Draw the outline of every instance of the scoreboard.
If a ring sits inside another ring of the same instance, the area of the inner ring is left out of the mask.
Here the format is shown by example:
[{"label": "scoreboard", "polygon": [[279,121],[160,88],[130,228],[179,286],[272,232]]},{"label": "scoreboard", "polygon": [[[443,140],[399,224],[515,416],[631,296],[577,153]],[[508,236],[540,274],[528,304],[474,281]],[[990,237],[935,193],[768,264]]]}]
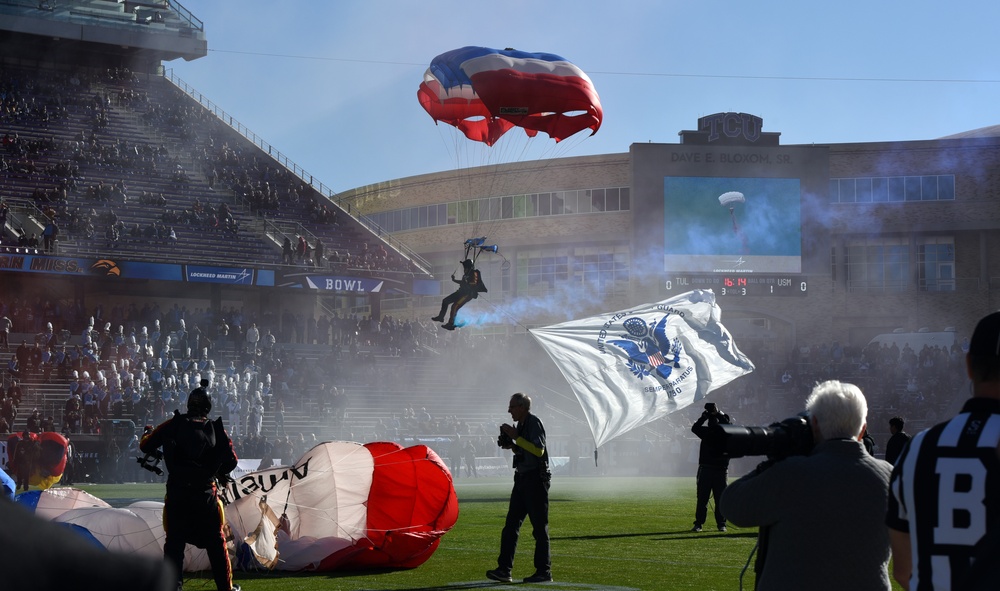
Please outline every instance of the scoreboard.
[{"label": "scoreboard", "polygon": [[777,296],[795,296],[802,297],[808,295],[808,281],[804,275],[715,274],[702,274],[698,275],[676,275],[665,280],[664,291],[669,294],[676,294],[696,289],[712,289],[717,298],[756,296],[762,297]]}]

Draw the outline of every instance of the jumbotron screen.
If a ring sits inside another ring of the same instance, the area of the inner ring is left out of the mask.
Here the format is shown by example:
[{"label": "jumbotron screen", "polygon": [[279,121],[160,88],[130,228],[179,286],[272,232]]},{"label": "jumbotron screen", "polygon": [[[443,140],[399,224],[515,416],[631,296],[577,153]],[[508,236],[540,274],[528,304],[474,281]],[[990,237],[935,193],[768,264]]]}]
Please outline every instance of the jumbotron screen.
[{"label": "jumbotron screen", "polygon": [[822,272],[829,263],[829,232],[821,218],[828,209],[828,151],[826,147],[800,146],[728,146],[665,144],[632,144],[632,162],[634,251],[643,254],[643,267],[662,271],[664,279],[688,274],[754,274],[791,275]]},{"label": "jumbotron screen", "polygon": [[801,273],[801,184],[799,178],[765,178],[665,177],[663,194],[664,206],[664,270],[697,273],[739,273],[744,272]]}]

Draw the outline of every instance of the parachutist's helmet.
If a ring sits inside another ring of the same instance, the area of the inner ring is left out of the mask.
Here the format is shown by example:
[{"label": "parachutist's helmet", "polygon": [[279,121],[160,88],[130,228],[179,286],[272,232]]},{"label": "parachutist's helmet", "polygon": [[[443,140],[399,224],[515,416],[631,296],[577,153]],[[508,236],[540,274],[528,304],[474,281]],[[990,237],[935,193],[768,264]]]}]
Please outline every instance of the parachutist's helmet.
[{"label": "parachutist's helmet", "polygon": [[190,393],[187,403],[188,414],[192,414],[202,416],[207,416],[210,412],[212,408],[211,400],[207,394],[203,389],[196,389]]},{"label": "parachutist's helmet", "polygon": [[467,259],[462,261],[462,264],[466,271],[468,271],[472,269],[474,264],[472,260],[471,259]]}]

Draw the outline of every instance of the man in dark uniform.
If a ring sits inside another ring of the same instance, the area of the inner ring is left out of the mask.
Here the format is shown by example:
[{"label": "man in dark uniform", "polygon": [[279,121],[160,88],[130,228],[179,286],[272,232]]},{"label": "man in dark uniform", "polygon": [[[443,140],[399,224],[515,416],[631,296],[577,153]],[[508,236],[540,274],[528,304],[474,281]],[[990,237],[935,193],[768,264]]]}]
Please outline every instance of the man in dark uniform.
[{"label": "man in dark uniform", "polygon": [[731,424],[731,417],[719,411],[716,403],[708,402],[701,416],[692,426],[692,431],[702,440],[699,452],[699,466],[697,474],[697,496],[696,515],[692,532],[701,532],[707,517],[707,506],[710,495],[714,498],[715,508],[715,517],[718,531],[726,532],[726,520],[721,511],[719,502],[727,485],[729,457],[705,439],[718,424]]},{"label": "man in dark uniform", "polygon": [[544,426],[538,418],[530,413],[531,398],[522,393],[516,393],[511,397],[508,410],[517,427],[505,424],[500,427],[501,433],[498,443],[502,447],[513,451],[515,476],[505,523],[501,536],[501,545],[497,568],[486,572],[488,579],[511,583],[513,563],[521,526],[526,516],[530,519],[535,540],[534,561],[535,573],[523,579],[524,582],[552,582],[550,545],[548,525],[548,495],[551,479]]},{"label": "man in dark uniform", "polygon": [[894,465],[902,452],[906,444],[910,439],[910,435],[904,432],[904,420],[900,417],[896,416],[889,420],[889,427],[891,436],[886,445],[885,460]]},{"label": "man in dark uniform", "polygon": [[463,266],[463,277],[458,281],[453,274],[451,280],[459,285],[455,292],[444,298],[438,316],[432,318],[432,320],[443,323],[450,304],[451,308],[449,321],[441,326],[448,330],[454,330],[456,317],[460,308],[473,299],[478,298],[479,293],[488,291],[482,281],[480,272],[474,268],[473,260],[467,259],[461,262]]},{"label": "man in dark uniform", "polygon": [[905,588],[913,591],[996,588],[996,554],[998,530],[1000,523],[1000,381],[1000,311],[983,317],[974,329],[966,356],[966,371],[972,383],[972,396],[954,418],[915,435],[897,461],[892,473],[886,518],[892,549],[894,578]]},{"label": "man in dark uniform", "polygon": [[209,381],[203,378],[201,386],[190,393],[187,404],[187,413],[182,415],[176,412],[174,416],[143,436],[139,449],[146,454],[151,454],[162,448],[168,475],[163,519],[166,536],[164,554],[167,560],[175,566],[177,573],[183,573],[183,559],[185,544],[190,543],[207,551],[218,591],[238,591],[240,587],[232,585],[232,572],[223,531],[224,519],[223,507],[217,491],[217,479],[226,477],[237,465],[237,458],[230,439],[222,425],[221,418],[211,422],[207,417],[211,410],[211,401],[206,391]]}]

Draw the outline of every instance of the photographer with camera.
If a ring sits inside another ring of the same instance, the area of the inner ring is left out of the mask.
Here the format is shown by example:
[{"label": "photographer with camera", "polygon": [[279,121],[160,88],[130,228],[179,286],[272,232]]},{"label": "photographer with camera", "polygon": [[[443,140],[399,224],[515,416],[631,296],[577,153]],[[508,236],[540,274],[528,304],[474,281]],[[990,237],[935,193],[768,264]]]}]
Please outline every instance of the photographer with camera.
[{"label": "photographer with camera", "polygon": [[[190,393],[187,403],[187,413],[183,415],[176,411],[174,416],[142,436],[139,449],[148,457],[156,457],[160,449],[168,472],[163,520],[166,537],[164,548],[165,558],[174,565],[179,577],[183,577],[183,560],[185,544],[189,543],[206,550],[218,591],[238,591],[240,587],[232,585],[232,574],[223,528],[225,521],[223,506],[218,494],[218,481],[227,479],[229,473],[237,466],[237,458],[228,434],[222,425],[221,417],[213,421],[207,419],[212,407],[206,388],[210,381],[202,379],[199,386]],[[156,462],[149,466],[143,461],[143,466],[151,470],[156,469]]]},{"label": "photographer with camera", "polygon": [[535,574],[523,579],[526,583],[552,581],[548,517],[549,507],[548,496],[551,480],[544,427],[538,417],[530,413],[531,398],[522,393],[516,393],[511,397],[508,410],[516,425],[501,424],[498,446],[513,451],[514,482],[504,527],[501,536],[501,545],[497,568],[486,572],[486,577],[494,581],[511,582],[513,563],[521,526],[526,516],[530,519],[535,542],[534,559]]},{"label": "photographer with camera", "polygon": [[[759,526],[756,571],[756,589],[760,591],[811,589],[815,590],[889,591],[889,537],[883,524],[891,465],[868,454],[860,441],[866,429],[867,403],[862,391],[855,385],[832,380],[816,385],[805,403],[814,445],[807,455],[773,456],[748,474],[730,484],[722,496],[722,510],[730,521],[742,527]],[[787,421],[773,431],[785,438],[793,421]],[[794,453],[807,453],[798,446]]]},{"label": "photographer with camera", "polygon": [[971,398],[965,401],[959,415],[915,435],[904,448],[895,464],[887,513],[885,517],[892,545],[893,575],[903,588],[913,591],[959,589],[968,591],[997,588],[1000,565],[996,559],[1000,552],[1000,311],[982,317],[974,329],[965,358],[967,375],[971,381]]},{"label": "photographer with camera", "polygon": [[707,506],[711,495],[715,503],[714,515],[719,532],[726,532],[726,520],[720,506],[720,499],[727,486],[728,476],[729,456],[712,442],[711,435],[718,424],[732,424],[731,416],[719,410],[715,402],[705,403],[705,409],[698,420],[692,425],[692,432],[701,439],[696,485],[697,495],[696,514],[692,532],[701,532],[707,517]]}]

